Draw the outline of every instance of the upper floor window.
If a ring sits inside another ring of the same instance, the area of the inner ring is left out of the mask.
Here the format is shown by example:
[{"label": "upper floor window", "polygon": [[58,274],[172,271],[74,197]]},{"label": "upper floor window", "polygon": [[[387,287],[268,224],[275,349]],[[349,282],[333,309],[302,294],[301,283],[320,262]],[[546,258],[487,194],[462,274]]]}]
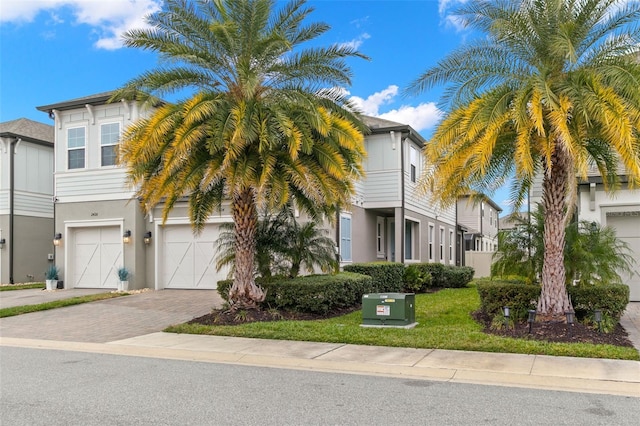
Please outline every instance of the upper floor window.
[{"label": "upper floor window", "polygon": [[417,176],[417,166],[418,156],[417,149],[411,145],[410,150],[410,170],[411,182],[416,182]]},{"label": "upper floor window", "polygon": [[348,262],[352,261],[351,219],[351,217],[346,215],[340,215],[340,251],[341,261]]},{"label": "upper floor window", "polygon": [[85,167],[85,127],[80,127],[78,128],[72,128],[68,129],[67,143],[68,161],[68,169],[77,169]]},{"label": "upper floor window", "polygon": [[120,127],[119,123],[101,124],[101,166],[111,166],[116,164],[117,154],[117,146],[120,134]]}]

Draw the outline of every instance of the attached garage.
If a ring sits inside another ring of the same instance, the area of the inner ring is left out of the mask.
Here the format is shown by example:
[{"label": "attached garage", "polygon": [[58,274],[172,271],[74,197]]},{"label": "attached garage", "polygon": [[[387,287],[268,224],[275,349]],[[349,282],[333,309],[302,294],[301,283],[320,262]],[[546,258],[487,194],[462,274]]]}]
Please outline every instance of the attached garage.
[{"label": "attached garage", "polygon": [[615,229],[617,237],[629,245],[636,263],[633,266],[635,272],[631,278],[623,276],[624,282],[630,286],[630,301],[640,301],[640,215],[618,214],[607,213],[607,225]]},{"label": "attached garage", "polygon": [[195,237],[189,224],[167,224],[161,228],[160,233],[162,237],[160,243],[158,273],[159,284],[157,288],[174,289],[216,289],[218,281],[227,278],[228,269],[216,272],[215,260],[217,252],[217,246],[216,242],[219,236],[219,224],[208,224],[200,235]]},{"label": "attached garage", "polygon": [[123,267],[121,226],[102,226],[100,227],[84,227],[70,228],[69,232],[71,245],[69,255],[69,270],[72,274],[67,274],[65,288],[116,288],[118,283],[117,270],[121,265]]}]

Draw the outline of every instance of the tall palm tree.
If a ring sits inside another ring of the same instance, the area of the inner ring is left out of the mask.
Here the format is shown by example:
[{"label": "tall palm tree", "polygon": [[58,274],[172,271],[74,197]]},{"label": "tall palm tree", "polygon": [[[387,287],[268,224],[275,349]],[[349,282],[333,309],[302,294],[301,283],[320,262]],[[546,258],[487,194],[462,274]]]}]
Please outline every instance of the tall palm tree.
[{"label": "tall palm tree", "polygon": [[441,199],[451,201],[459,195],[475,190],[489,194],[515,175],[511,189],[516,209],[520,206],[536,175],[542,175],[543,199],[545,218],[542,290],[538,308],[541,313],[557,315],[570,308],[565,286],[565,269],[563,263],[564,231],[575,203],[577,178],[586,179],[589,165],[596,165],[610,189],[615,188],[619,159],[632,188],[640,183],[640,65],[635,60],[640,49],[640,7],[638,3],[621,0],[480,0],[466,3],[457,14],[467,25],[487,36],[459,48],[417,78],[409,87],[408,92],[420,92],[434,85],[445,84],[444,107],[446,114],[426,148],[430,171],[425,181]]},{"label": "tall palm tree", "polygon": [[350,47],[339,45],[303,49],[300,45],[326,32],[329,26],[322,23],[302,23],[312,11],[302,0],[295,0],[275,10],[275,0],[166,0],[164,9],[147,17],[150,29],[128,31],[124,45],[160,53],[160,66],[129,81],[112,99],[135,98],[143,104],[158,104],[158,98],[188,93],[185,98],[174,103],[160,104],[149,117],[129,127],[121,140],[120,160],[127,168],[130,182],[136,186],[144,207],[149,210],[162,202],[164,220],[178,200],[188,196],[190,219],[195,232],[201,231],[210,215],[226,201],[230,201],[235,233],[235,273],[230,295],[233,307],[255,307],[265,296],[254,280],[254,262],[257,209],[264,208],[276,211],[291,200],[313,217],[323,213],[332,218],[336,209],[349,203],[354,181],[363,174],[363,126],[340,88],[350,84],[351,73],[345,59],[363,56]]}]

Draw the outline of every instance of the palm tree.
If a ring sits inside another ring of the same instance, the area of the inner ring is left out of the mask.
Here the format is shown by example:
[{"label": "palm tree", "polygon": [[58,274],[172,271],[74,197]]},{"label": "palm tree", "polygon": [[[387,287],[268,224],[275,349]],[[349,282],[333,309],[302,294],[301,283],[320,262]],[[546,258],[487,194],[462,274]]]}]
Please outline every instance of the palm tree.
[{"label": "palm tree", "polygon": [[463,22],[487,36],[458,48],[414,81],[407,91],[420,92],[435,85],[446,85],[443,108],[446,112],[425,151],[430,170],[424,181],[440,200],[451,202],[458,196],[473,191],[490,194],[514,175],[511,191],[515,204],[514,211],[521,205],[536,176],[542,176],[543,203],[545,214],[542,288],[538,311],[556,316],[571,307],[566,290],[563,258],[565,227],[572,215],[575,202],[577,179],[586,179],[589,166],[596,165],[609,190],[615,189],[620,160],[631,187],[640,184],[640,65],[635,60],[640,49],[640,4],[623,0],[503,0],[467,2],[458,13]]},{"label": "palm tree", "polygon": [[[127,167],[129,180],[136,187],[144,208],[148,210],[163,202],[164,220],[177,202],[187,196],[190,219],[195,232],[201,231],[210,215],[226,201],[230,202],[235,234],[235,274],[230,293],[233,308],[253,308],[265,296],[254,280],[255,237],[259,208],[277,210],[291,200],[313,218],[322,213],[332,218],[336,209],[349,204],[354,181],[362,175],[364,127],[340,88],[350,84],[351,72],[345,61],[351,57],[364,57],[351,47],[338,45],[302,49],[301,44],[312,40],[329,30],[324,23],[302,24],[312,10],[301,0],[295,0],[275,10],[275,0],[165,0],[164,9],[146,18],[151,29],[129,31],[125,36],[125,45],[159,53],[160,66],[129,81],[112,99],[135,98],[144,105],[158,106],[148,118],[135,123],[122,136],[119,161]],[[186,96],[175,103],[157,103],[166,95]]]},{"label": "palm tree", "polygon": [[[623,282],[623,275],[632,275],[635,262],[628,244],[617,238],[615,230],[609,226],[601,227],[597,222],[581,221],[573,221],[565,228],[566,235],[564,251],[564,264],[566,272],[565,284],[569,285],[575,281],[581,285],[591,285],[617,283]],[[498,232],[498,250],[494,255],[495,260],[492,265],[492,275],[502,276],[519,275],[526,278],[529,283],[537,283],[543,271],[544,249],[543,241],[545,217],[541,206],[531,216],[531,220],[524,218],[515,218],[515,228]]]}]

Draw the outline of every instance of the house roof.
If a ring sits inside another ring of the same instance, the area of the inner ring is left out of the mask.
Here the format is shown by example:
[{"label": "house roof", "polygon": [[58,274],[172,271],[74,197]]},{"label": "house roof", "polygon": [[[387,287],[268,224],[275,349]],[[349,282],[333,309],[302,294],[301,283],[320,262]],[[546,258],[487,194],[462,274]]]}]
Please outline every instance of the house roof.
[{"label": "house roof", "polygon": [[53,146],[54,140],[54,127],[50,125],[38,122],[25,118],[20,118],[15,120],[0,123],[0,137],[10,137],[19,138],[33,142],[44,142]]},{"label": "house roof", "polygon": [[473,201],[476,202],[480,200],[481,199],[485,201],[490,205],[496,210],[501,213],[503,210],[497,203],[487,196],[483,194],[474,195],[468,194],[469,195],[464,195],[459,197],[459,199],[469,198]]},{"label": "house roof", "polygon": [[101,105],[105,103],[109,99],[110,99],[114,92],[110,90],[109,92],[105,92],[74,99],[56,103],[42,106],[35,107],[39,110],[50,114],[53,109],[59,110],[63,110],[74,109],[88,104],[91,105]]},{"label": "house roof", "polygon": [[426,141],[419,132],[418,132],[409,125],[396,122],[376,117],[362,115],[362,120],[368,127],[371,133],[387,133],[393,131],[397,131],[406,133],[422,145],[426,145]]}]

